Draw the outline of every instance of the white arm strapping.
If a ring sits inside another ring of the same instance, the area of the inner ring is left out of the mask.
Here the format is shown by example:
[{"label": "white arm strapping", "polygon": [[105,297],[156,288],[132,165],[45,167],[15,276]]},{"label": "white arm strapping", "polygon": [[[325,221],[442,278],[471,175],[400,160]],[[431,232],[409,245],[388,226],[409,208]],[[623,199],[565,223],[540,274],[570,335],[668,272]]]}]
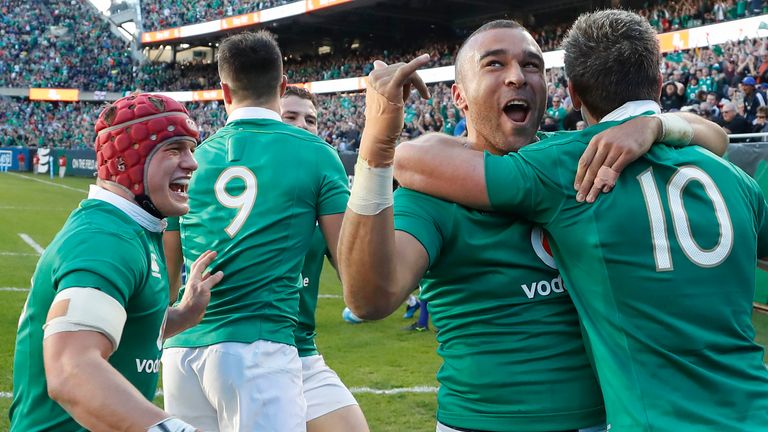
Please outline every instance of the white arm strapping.
[{"label": "white arm strapping", "polygon": [[97,289],[92,288],[72,287],[60,291],[54,298],[51,308],[59,302],[68,300],[69,303],[64,314],[50,320],[43,326],[44,334],[44,339],[57,333],[79,331],[95,331],[103,334],[113,343],[113,352],[117,350],[120,342],[123,329],[127,316],[125,309],[117,300]]},{"label": "white arm strapping", "polygon": [[662,132],[659,141],[674,146],[686,146],[690,144],[693,138],[694,133],[693,128],[688,121],[681,117],[672,113],[665,113],[661,114],[654,114],[651,116],[658,118],[661,122]]},{"label": "white arm strapping", "polygon": [[193,426],[184,422],[174,417],[169,417],[160,422],[159,422],[154,425],[150,426],[147,430],[147,432],[195,432],[198,430]]},{"label": "white arm strapping", "polygon": [[348,203],[348,207],[354,212],[361,215],[376,215],[388,207],[393,206],[393,167],[372,167],[365,161],[359,158],[355,164],[354,181],[350,196]]}]

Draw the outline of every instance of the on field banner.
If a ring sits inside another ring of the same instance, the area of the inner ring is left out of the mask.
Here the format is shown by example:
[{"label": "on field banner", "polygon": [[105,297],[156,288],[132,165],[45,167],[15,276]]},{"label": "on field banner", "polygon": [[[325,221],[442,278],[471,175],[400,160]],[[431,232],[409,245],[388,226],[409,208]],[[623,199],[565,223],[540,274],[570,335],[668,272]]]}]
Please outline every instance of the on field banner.
[{"label": "on field banner", "polygon": [[39,158],[39,161],[37,169],[37,174],[43,174],[48,173],[49,166],[53,169],[53,157],[52,152],[50,148],[40,148],[36,151]]},{"label": "on field banner", "polygon": [[80,91],[77,89],[46,88],[29,88],[29,100],[50,101],[66,101],[71,102],[78,101]]},{"label": "on field banner", "polygon": [[67,159],[67,175],[70,175],[84,177],[94,177],[97,171],[96,156],[96,152],[92,149],[80,149],[76,150],[66,150],[64,153]]}]

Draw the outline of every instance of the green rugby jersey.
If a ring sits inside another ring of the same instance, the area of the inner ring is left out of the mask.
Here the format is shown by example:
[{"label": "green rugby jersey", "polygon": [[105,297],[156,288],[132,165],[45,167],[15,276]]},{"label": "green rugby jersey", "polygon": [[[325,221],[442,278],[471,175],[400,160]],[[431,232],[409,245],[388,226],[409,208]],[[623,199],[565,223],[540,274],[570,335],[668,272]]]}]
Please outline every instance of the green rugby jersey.
[{"label": "green rugby jersey", "polygon": [[513,212],[541,224],[551,234],[552,249],[578,311],[603,392],[609,426],[614,431],[768,431],[768,371],[763,363],[763,348],[753,341],[755,334],[751,319],[756,257],[768,255],[768,230],[765,201],[757,184],[739,169],[699,147],[676,148],[658,145],[623,171],[612,193],[601,195],[594,204],[577,203],[573,186],[578,161],[592,136],[618,122],[604,122],[580,132],[551,138],[504,157],[486,155],[485,168],[489,199],[496,210]]},{"label": "green rugby jersey", "polygon": [[48,431],[86,431],[54,401],[48,397],[43,360],[43,326],[54,297],[58,292],[71,287],[96,288],[116,299],[126,309],[127,317],[119,347],[108,359],[109,363],[127,379],[149,400],[153,399],[156,391],[162,343],[162,330],[169,300],[168,286],[160,233],[146,230],[122,211],[110,204],[99,200],[87,199],[72,214],[41,257],[33,277],[32,286],[25,308],[19,320],[13,369],[14,397],[10,410],[11,430],[21,432]]},{"label": "green rugby jersey", "polygon": [[201,323],[167,340],[166,347],[196,347],[225,342],[251,343],[261,339],[295,346],[294,333],[298,320],[300,275],[302,263],[309,248],[319,216],[345,212],[349,193],[347,176],[336,151],[311,133],[273,119],[259,118],[231,121],[197,148],[195,157],[199,165],[189,184],[190,212],[180,219],[180,232],[185,262],[188,266],[208,248],[218,252],[212,271],[223,271],[225,277],[211,292],[211,300]]},{"label": "green rugby jersey", "polygon": [[423,245],[429,256],[429,267],[421,283],[421,299],[429,302],[430,317],[437,329],[438,353],[444,361],[437,375],[439,383],[437,419],[447,425],[465,429],[491,431],[547,431],[568,430],[600,424],[605,420],[602,397],[585,351],[576,311],[566,291],[540,228],[522,220],[509,224],[509,216],[473,210],[400,187],[395,193],[394,216],[395,229],[411,234]]},{"label": "green rugby jersey", "polygon": [[300,293],[299,306],[298,324],[294,333],[295,342],[300,358],[319,354],[315,343],[316,329],[315,313],[317,306],[320,279],[327,250],[325,239],[320,228],[316,226],[312,239],[310,249],[305,257],[301,273],[301,280],[302,284]]}]

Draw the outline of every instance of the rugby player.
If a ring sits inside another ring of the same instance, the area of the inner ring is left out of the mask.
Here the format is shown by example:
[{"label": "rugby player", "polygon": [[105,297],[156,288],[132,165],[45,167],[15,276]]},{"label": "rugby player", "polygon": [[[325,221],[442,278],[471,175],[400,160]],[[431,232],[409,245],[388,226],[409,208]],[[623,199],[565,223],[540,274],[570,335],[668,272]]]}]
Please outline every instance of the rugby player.
[{"label": "rugby player", "polygon": [[[353,191],[342,228],[339,255],[346,302],[361,318],[382,318],[395,310],[420,279],[438,335],[438,352],[445,361],[439,372],[437,431],[568,431],[599,426],[604,422],[603,400],[584,349],[578,319],[539,227],[521,220],[510,224],[508,216],[469,209],[402,188],[393,195],[383,187],[390,179],[395,140],[402,126],[404,86],[423,84],[413,72],[428,59],[419,58],[406,65],[386,66],[379,62],[370,77],[366,97],[366,121]],[[529,33],[514,21],[494,21],[481,27],[467,39],[457,55],[456,83],[452,88],[454,102],[466,116],[470,141],[475,149],[503,155],[533,142],[545,108],[546,90],[542,53]],[[596,140],[604,146],[625,137],[625,149],[635,158],[655,140],[659,125],[652,121],[639,120]],[[524,116],[509,112],[512,105],[521,105]],[[719,150],[724,151],[728,138],[720,134]],[[717,124],[706,126],[718,132]]]},{"label": "rugby player", "polygon": [[[302,365],[303,391],[307,406],[307,432],[345,432],[368,431],[368,427],[364,416],[354,397],[335,372],[327,366],[315,343],[316,328],[315,317],[321,273],[326,256],[331,259],[321,229],[316,226],[312,239],[311,246],[305,258],[301,273],[302,288],[300,292],[298,325],[294,333],[296,345]],[[303,88],[289,85],[280,101],[283,122],[303,129],[318,136],[318,110],[316,96]]]},{"label": "rugby player", "polygon": [[190,425],[174,418],[151,402],[155,396],[163,338],[178,333],[200,321],[210,297],[210,289],[222,279],[222,273],[202,274],[217,254],[206,250],[192,265],[184,296],[178,306],[169,308],[169,292],[161,241],[165,216],[178,216],[188,211],[187,184],[197,165],[192,155],[199,135],[197,127],[181,104],[165,96],[138,94],[120,99],[102,111],[96,124],[97,184],[90,187],[89,195],[70,216],[41,257],[35,272],[29,297],[19,320],[14,362],[14,398],[10,410],[11,430],[21,432],[50,431],[195,431]]},{"label": "rugby player", "polygon": [[[648,153],[624,169],[612,193],[598,196],[592,205],[576,200],[580,185],[574,185],[577,162],[593,136],[630,118],[657,113],[661,84],[658,40],[647,20],[631,12],[612,10],[583,14],[568,33],[564,43],[569,93],[590,127],[579,133],[555,136],[505,156],[486,155],[443,140],[405,144],[398,150],[398,179],[408,187],[475,207],[515,213],[507,222],[515,224],[522,218],[538,223],[551,235],[551,248],[576,307],[605,400],[608,428],[619,431],[768,431],[768,372],[763,361],[763,348],[755,343],[751,316],[757,260],[768,255],[768,218],[765,199],[758,185],[742,171],[705,150],[688,146],[692,132],[670,118],[648,118],[666,126],[659,136],[673,146],[653,146]],[[618,158],[605,158],[605,171],[616,171]]]},{"label": "rugby player", "polygon": [[212,267],[227,273],[227,280],[211,291],[211,301],[199,326],[168,339],[162,361],[165,398],[167,411],[206,431],[302,431],[306,429],[306,408],[302,390],[302,368],[293,334],[298,320],[301,265],[312,241],[315,228],[318,224],[334,257],[341,220],[348,198],[348,179],[336,151],[315,135],[281,122],[280,98],[286,86],[279,47],[270,32],[237,34],[224,40],[219,47],[219,71],[228,123],[199,146],[195,156],[201,167],[189,184],[190,212],[180,220],[180,236],[185,261],[189,263],[210,247],[220,252]]}]

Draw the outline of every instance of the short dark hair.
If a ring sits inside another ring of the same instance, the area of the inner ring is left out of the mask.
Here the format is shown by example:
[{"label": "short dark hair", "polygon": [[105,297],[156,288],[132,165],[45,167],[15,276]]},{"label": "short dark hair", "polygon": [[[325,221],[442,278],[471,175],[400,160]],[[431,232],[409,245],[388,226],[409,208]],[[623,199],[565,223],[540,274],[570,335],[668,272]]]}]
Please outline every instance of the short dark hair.
[{"label": "short dark hair", "polygon": [[246,32],[228,37],[219,45],[218,60],[218,70],[221,80],[229,84],[234,98],[242,101],[261,102],[274,100],[277,95],[283,74],[282,55],[274,36],[269,31],[261,30],[256,32]]},{"label": "short dark hair", "polygon": [[660,52],[655,30],[651,27],[647,20],[634,13],[621,10],[602,10],[581,15],[572,26],[563,42],[563,47],[565,51],[564,62],[566,74],[574,89],[591,114],[599,119],[627,102],[635,100],[654,100],[658,102],[659,88]]},{"label": "short dark hair", "polygon": [[283,99],[289,96],[293,96],[308,100],[312,103],[316,110],[317,108],[317,98],[314,94],[302,87],[296,86],[287,86],[284,94]]},{"label": "short dark hair", "polygon": [[487,31],[497,29],[520,29],[527,31],[521,24],[513,20],[501,19],[488,22],[484,24],[473,32],[470,36],[465,39],[457,51],[455,63],[455,81],[460,83],[462,74],[460,64],[463,59],[462,53],[468,42],[476,36]]}]

